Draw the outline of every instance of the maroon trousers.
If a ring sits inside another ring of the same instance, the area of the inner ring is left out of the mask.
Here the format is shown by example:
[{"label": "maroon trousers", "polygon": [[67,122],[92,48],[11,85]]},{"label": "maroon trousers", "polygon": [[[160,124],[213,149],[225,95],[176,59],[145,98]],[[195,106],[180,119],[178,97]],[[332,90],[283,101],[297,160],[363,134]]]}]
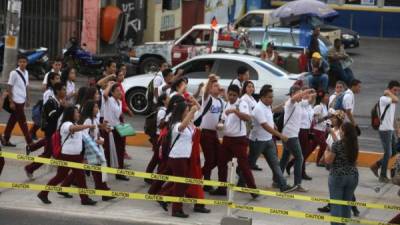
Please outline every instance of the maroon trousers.
[{"label": "maroon trousers", "polygon": [[220,141],[219,143],[217,132],[213,130],[202,129],[201,133],[200,144],[203,151],[204,156],[205,160],[204,165],[202,169],[202,172],[205,180],[210,180],[212,170],[217,166],[219,150],[220,150]]},{"label": "maroon trousers", "polygon": [[0,157],[0,176],[2,172],[2,171],[4,167],[5,162],[3,157]]},{"label": "maroon trousers", "polygon": [[[156,195],[160,193],[163,186],[165,182],[160,180],[152,180],[151,186],[150,187],[148,191],[149,194]],[[168,175],[172,175],[172,171],[171,168],[168,167],[168,161],[163,159],[159,161],[161,162],[160,163],[158,167],[158,171],[157,174]]]},{"label": "maroon trousers", "polygon": [[[44,152],[38,157],[46,158],[50,158],[52,155],[52,142],[51,135],[46,135],[45,143],[46,143],[45,147],[44,148]],[[40,168],[43,164],[41,163],[33,162],[25,167],[25,170],[30,173],[34,173],[34,171]]]},{"label": "maroon trousers", "polygon": [[33,152],[41,148],[41,147],[45,147],[46,149],[46,145],[47,141],[46,138],[41,138],[39,141],[35,142],[34,141],[31,145],[30,143],[30,151]]},{"label": "maroon trousers", "polygon": [[396,216],[389,221],[389,223],[394,224],[400,224],[400,214],[397,214]]},{"label": "maroon trousers", "polygon": [[[91,171],[95,185],[95,189],[102,190],[110,190],[110,188],[108,187],[106,182],[102,182],[102,177],[101,172],[93,171]],[[76,177],[74,173],[70,173],[64,180],[61,185],[63,187],[68,187],[72,185],[75,181],[75,184],[78,184],[78,179],[80,179]]]},{"label": "maroon trousers", "polygon": [[11,133],[15,126],[18,121],[18,123],[24,135],[27,144],[33,143],[28,129],[24,108],[25,103],[19,104],[14,102],[15,106],[15,109],[13,113],[11,113],[4,132],[4,140],[8,143],[11,136]]},{"label": "maroon trousers", "polygon": [[[58,167],[57,172],[57,174],[46,184],[54,186],[59,184],[65,180],[68,176],[68,171],[72,170],[72,172],[69,176],[71,176],[76,180],[78,188],[87,188],[86,183],[85,176],[83,170],[65,167]],[[83,161],[83,156],[81,155],[66,155],[61,153],[60,158],[60,160],[63,160],[73,162],[82,163]],[[81,201],[82,203],[86,202],[89,199],[87,195],[80,194]],[[40,191],[39,196],[43,197],[47,197],[49,192],[47,191]]]},{"label": "maroon trousers", "polygon": [[[314,137],[313,141],[311,141],[311,153],[315,150],[318,145],[319,147],[319,151],[317,157],[316,163],[319,163],[327,147],[326,140],[326,132],[321,131],[313,129]],[[307,159],[306,157],[305,160]]]},{"label": "maroon trousers", "polygon": [[146,171],[148,173],[152,173],[159,164],[160,161],[159,156],[159,146],[158,141],[159,135],[156,135],[155,139],[154,137],[152,141],[153,148],[152,146],[153,154],[153,155],[147,166]]},{"label": "maroon trousers", "polygon": [[29,132],[31,136],[32,138],[32,136],[36,136],[36,132],[40,129],[40,127],[34,123],[32,127],[30,128]]},{"label": "maroon trousers", "polygon": [[[254,177],[250,169],[248,158],[247,150],[248,144],[248,140],[246,136],[240,137],[229,137],[223,136],[223,142],[221,148],[219,152],[218,160],[218,173],[219,181],[226,182],[227,180],[227,163],[232,160],[233,157],[237,158],[238,162],[238,168],[242,173],[248,188],[256,188]],[[227,188],[222,188],[225,189]]]},{"label": "maroon trousers", "polygon": [[[118,158],[118,167],[119,169],[123,169],[124,163],[125,142],[125,137],[121,137],[116,130],[115,130],[110,131],[112,132],[115,144],[117,156]],[[107,136],[106,134],[104,140],[104,145],[103,145],[105,152],[105,156],[107,160],[107,165],[110,166],[110,150],[109,146],[110,144],[110,140],[107,132]]]}]

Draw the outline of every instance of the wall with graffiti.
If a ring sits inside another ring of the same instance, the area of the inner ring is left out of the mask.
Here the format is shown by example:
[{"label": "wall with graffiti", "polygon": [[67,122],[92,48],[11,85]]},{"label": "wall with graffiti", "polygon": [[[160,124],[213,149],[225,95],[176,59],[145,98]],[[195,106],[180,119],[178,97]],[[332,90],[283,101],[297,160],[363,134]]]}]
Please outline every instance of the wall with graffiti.
[{"label": "wall with graffiti", "polygon": [[118,4],[124,14],[124,21],[119,38],[119,48],[130,48],[142,42],[143,34],[145,27],[146,23],[145,19],[146,19],[146,0],[118,0]]},{"label": "wall with graffiti", "polygon": [[239,17],[245,13],[245,7],[246,1],[244,0],[206,0],[205,9],[205,23],[210,23],[211,19],[215,16],[217,19],[218,23],[223,24],[230,22],[232,22]]}]

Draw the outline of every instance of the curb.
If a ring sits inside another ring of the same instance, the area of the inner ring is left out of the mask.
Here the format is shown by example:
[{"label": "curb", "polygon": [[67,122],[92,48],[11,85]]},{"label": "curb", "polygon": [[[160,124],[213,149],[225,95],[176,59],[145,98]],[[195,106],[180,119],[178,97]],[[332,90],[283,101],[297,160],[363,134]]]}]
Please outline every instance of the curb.
[{"label": "curb", "polygon": [[[359,152],[358,161],[358,166],[365,167],[369,167],[381,158],[383,154],[374,152],[361,151]],[[152,147],[151,142],[150,144],[148,136],[141,131],[137,132],[136,136],[127,137],[126,142],[126,144],[130,146],[147,147]],[[18,124],[16,124],[16,125],[13,131],[12,130],[12,135],[21,136],[23,136],[22,132]],[[310,162],[315,162],[315,160],[317,156],[317,151],[314,151],[310,156],[307,161]],[[3,133],[5,129],[6,124],[0,124],[0,133]],[[278,152],[279,156],[281,155],[282,151],[282,145],[278,143]],[[44,136],[43,132],[39,130],[38,133],[38,137],[42,138]],[[394,163],[395,159],[391,159],[390,166]],[[28,122],[28,127],[32,127],[32,122]]]}]

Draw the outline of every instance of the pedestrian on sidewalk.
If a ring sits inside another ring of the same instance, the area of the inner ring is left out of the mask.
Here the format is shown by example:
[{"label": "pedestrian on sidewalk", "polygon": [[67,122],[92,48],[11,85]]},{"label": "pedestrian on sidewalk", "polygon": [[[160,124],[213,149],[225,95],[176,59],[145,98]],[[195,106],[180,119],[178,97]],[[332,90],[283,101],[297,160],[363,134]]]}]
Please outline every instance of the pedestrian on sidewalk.
[{"label": "pedestrian on sidewalk", "polygon": [[[0,113],[3,109],[4,98],[5,99],[7,97],[8,93],[5,91],[2,92],[0,88]],[[3,157],[0,157],[0,175],[1,175],[5,162]],[[2,147],[0,142],[0,150],[1,152],[1,147]]]},{"label": "pedestrian on sidewalk", "polygon": [[[228,88],[228,100],[221,118],[221,124],[223,124],[223,142],[220,149],[218,157],[218,179],[222,182],[226,182],[228,173],[228,162],[232,160],[233,157],[238,159],[238,169],[242,172],[248,188],[256,188],[254,177],[249,166],[247,153],[248,143],[246,125],[246,121],[251,120],[250,111],[247,103],[239,99],[240,93],[240,88],[236,85],[230,85]],[[227,192],[226,187],[219,187],[209,194],[214,195],[226,196]],[[258,198],[257,194],[251,194],[253,198]]]},{"label": "pedestrian on sidewalk", "polygon": [[303,98],[307,99],[308,97],[315,90],[311,89],[302,90],[299,86],[295,85],[290,88],[289,94],[290,98],[286,101],[284,111],[284,125],[282,133],[284,136],[288,137],[288,141],[283,143],[283,152],[282,157],[280,162],[280,166],[283,173],[289,162],[290,155],[293,155],[295,160],[294,169],[294,186],[296,186],[296,190],[300,192],[305,192],[309,191],[301,186],[302,180],[302,170],[303,158],[301,146],[299,140],[299,135],[301,120],[302,109],[302,105],[308,104],[308,102],[303,100]]},{"label": "pedestrian on sidewalk", "polygon": [[62,72],[61,78],[61,82],[66,86],[66,92],[67,90],[66,97],[66,101],[67,101],[69,105],[73,105],[77,94],[75,82],[77,73],[77,71],[75,68],[71,67],[68,68]]},{"label": "pedestrian on sidewalk", "polygon": [[335,110],[334,107],[337,97],[347,89],[347,85],[342,81],[337,81],[335,87],[335,91],[330,97],[329,95],[329,99],[328,108],[330,112],[332,108],[333,112]]},{"label": "pedestrian on sidewalk", "polygon": [[10,107],[13,111],[10,115],[5,129],[4,134],[1,139],[2,146],[15,147],[17,146],[10,142],[11,133],[15,126],[17,122],[23,133],[27,144],[31,144],[32,140],[28,128],[25,114],[24,109],[25,106],[29,107],[30,94],[29,93],[29,76],[27,68],[28,61],[27,57],[23,55],[18,55],[18,68],[10,72],[8,83],[8,96]]},{"label": "pedestrian on sidewalk", "polygon": [[[345,91],[342,99],[342,103],[338,105],[342,105],[341,108],[343,108],[346,114],[346,118],[345,121],[347,122],[351,122],[356,128],[358,135],[362,135],[360,129],[357,124],[354,117],[355,101],[355,94],[359,94],[361,91],[361,81],[356,79],[351,80],[351,84],[350,88],[346,91]],[[340,101],[339,96],[338,96],[336,101]]]},{"label": "pedestrian on sidewalk", "polygon": [[[61,142],[62,144],[61,149],[60,160],[61,160],[79,163],[83,163],[83,153],[82,155],[83,146],[82,131],[86,129],[93,129],[97,126],[93,125],[77,125],[80,116],[79,112],[77,108],[73,106],[69,106],[64,110],[60,128]],[[47,183],[47,185],[54,186],[60,184],[68,176],[68,172],[72,169],[72,175],[75,179],[79,188],[87,189],[85,177],[83,170],[79,169],[73,169],[66,167],[59,166],[57,170],[57,174]],[[89,195],[81,194],[81,205],[94,205],[97,203],[87,196]],[[45,204],[51,204],[51,202],[48,198],[48,191],[42,191],[38,194],[38,198]],[[68,198],[71,196],[65,195],[65,193],[58,193]]]},{"label": "pedestrian on sidewalk", "polygon": [[42,84],[42,90],[43,92],[47,90],[48,88],[48,77],[51,72],[53,72],[59,74],[61,77],[62,73],[61,71],[63,64],[63,59],[58,57],[54,59],[52,64],[52,68],[49,72],[45,74]]},{"label": "pedestrian on sidewalk", "polygon": [[[391,157],[394,156],[392,147],[395,146],[396,141],[395,134],[395,126],[394,128],[395,121],[395,117],[396,105],[399,101],[398,95],[400,90],[400,82],[393,80],[389,82],[386,91],[385,89],[384,94],[379,100],[378,110],[380,119],[379,134],[384,151],[384,155],[380,160],[376,162],[370,167],[375,176],[379,177],[379,181],[383,183],[388,183],[389,179],[387,175],[388,164]],[[379,169],[381,170],[379,175]]]},{"label": "pedestrian on sidewalk", "polygon": [[[65,86],[60,83],[56,83],[53,87],[53,90],[55,94],[55,97],[50,97],[49,99],[43,107],[43,111],[44,117],[42,117],[43,121],[42,120],[45,137],[45,143],[44,152],[38,157],[49,158],[52,156],[52,148],[53,150],[52,141],[52,135],[56,132],[58,124],[59,119],[63,112],[67,104],[65,100],[66,90]],[[28,178],[32,180],[34,172],[44,164],[33,162],[25,167],[25,171]],[[27,148],[27,155],[31,150]],[[30,148],[34,149],[36,147],[32,145]]]},{"label": "pedestrian on sidewalk", "polygon": [[[202,129],[201,140],[200,144],[202,148],[205,160],[202,170],[205,180],[210,180],[212,170],[217,166],[218,158],[218,153],[220,150],[220,142],[218,138],[217,131],[217,126],[221,118],[224,106],[223,102],[220,97],[220,85],[217,76],[213,74],[211,74],[206,85],[201,107],[202,115],[200,127]],[[208,192],[214,189],[210,186],[204,186],[204,190]]]},{"label": "pedestrian on sidewalk", "polygon": [[[334,141],[332,148],[325,152],[325,162],[332,165],[331,166],[329,177],[329,185],[330,199],[349,201],[354,201],[354,193],[357,186],[358,185],[359,175],[356,165],[359,150],[357,132],[355,127],[352,123],[346,122],[341,126],[339,134],[340,138],[337,137],[334,131],[330,132]],[[331,215],[338,217],[351,218],[350,206],[331,204]],[[331,222],[332,225],[345,224],[343,223],[337,223]]]},{"label": "pedestrian on sidewalk", "polygon": [[322,156],[323,156],[327,146],[326,142],[327,128],[327,121],[329,118],[328,106],[329,100],[329,93],[325,92],[320,92],[316,104],[314,108],[314,120],[315,124],[313,127],[312,132],[314,136],[313,140],[311,142],[311,154],[318,146],[319,148],[316,160],[316,165],[319,167],[325,167],[325,163],[323,161]]}]

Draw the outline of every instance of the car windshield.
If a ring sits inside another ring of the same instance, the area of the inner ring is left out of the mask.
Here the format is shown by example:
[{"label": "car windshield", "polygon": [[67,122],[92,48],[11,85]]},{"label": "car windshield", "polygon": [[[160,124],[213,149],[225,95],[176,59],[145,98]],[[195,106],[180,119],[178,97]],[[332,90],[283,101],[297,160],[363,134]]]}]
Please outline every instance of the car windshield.
[{"label": "car windshield", "polygon": [[268,62],[261,60],[254,60],[252,61],[266,70],[270,71],[270,72],[276,76],[283,77],[281,76],[286,76],[290,73],[289,72],[278,66],[269,62]]}]

